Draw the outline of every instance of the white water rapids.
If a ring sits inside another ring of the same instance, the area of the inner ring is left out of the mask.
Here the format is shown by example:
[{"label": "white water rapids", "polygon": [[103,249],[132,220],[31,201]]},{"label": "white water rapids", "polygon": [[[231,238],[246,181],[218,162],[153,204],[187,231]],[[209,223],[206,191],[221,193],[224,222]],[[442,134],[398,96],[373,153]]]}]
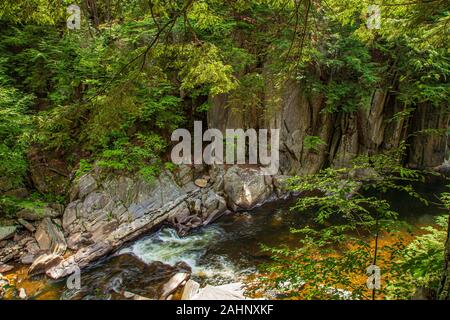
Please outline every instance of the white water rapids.
[{"label": "white water rapids", "polygon": [[166,228],[161,230],[149,237],[140,240],[128,247],[123,249],[120,253],[132,253],[147,263],[158,261],[172,266],[181,261],[187,263],[192,269],[192,275],[202,282],[206,282],[210,284],[220,284],[234,281],[238,281],[247,274],[254,272],[254,268],[243,268],[239,266],[226,255],[222,255],[209,253],[209,249],[214,245],[219,243],[226,239],[226,231],[219,226],[215,225],[211,225],[185,237],[179,237],[174,229]]}]

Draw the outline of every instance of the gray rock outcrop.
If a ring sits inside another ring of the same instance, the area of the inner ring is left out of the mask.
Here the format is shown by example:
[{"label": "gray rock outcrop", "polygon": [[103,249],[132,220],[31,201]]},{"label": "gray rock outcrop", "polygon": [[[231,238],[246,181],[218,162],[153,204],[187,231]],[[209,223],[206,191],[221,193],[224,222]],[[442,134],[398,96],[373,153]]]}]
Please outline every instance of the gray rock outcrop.
[{"label": "gray rock outcrop", "polygon": [[[148,183],[137,177],[112,176],[104,178],[93,172],[82,177],[72,186],[71,195],[76,195],[66,208],[62,220],[62,224],[68,247],[75,252],[57,265],[47,269],[46,274],[52,278],[59,278],[69,275],[74,265],[82,268],[99,258],[117,249],[125,243],[146,233],[163,223],[171,224],[181,236],[187,234],[190,230],[210,223],[228,211],[245,210],[261,204],[274,194],[273,177],[261,175],[257,169],[245,169],[235,166],[226,170],[222,168],[215,168],[205,176],[199,168],[182,167],[176,175],[164,171],[154,183]],[[202,175],[202,187],[197,186],[189,179],[183,179],[187,176],[192,178]]]}]

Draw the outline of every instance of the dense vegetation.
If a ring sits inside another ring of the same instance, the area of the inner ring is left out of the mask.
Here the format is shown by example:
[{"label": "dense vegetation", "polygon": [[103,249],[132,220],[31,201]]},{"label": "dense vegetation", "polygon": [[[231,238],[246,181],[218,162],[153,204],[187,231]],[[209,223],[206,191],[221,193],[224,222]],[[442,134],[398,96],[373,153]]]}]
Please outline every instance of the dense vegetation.
[{"label": "dense vegetation", "polygon": [[[448,69],[447,43],[448,5],[445,1],[421,1],[408,5],[394,3],[383,5],[383,28],[368,30],[362,15],[370,3],[365,1],[167,1],[130,1],[88,1],[80,3],[83,10],[80,30],[69,30],[66,26],[66,3],[57,1],[4,1],[0,11],[1,31],[1,53],[0,68],[2,120],[1,173],[13,186],[23,184],[26,171],[26,150],[32,145],[58,152],[72,167],[76,167],[81,157],[89,163],[98,159],[100,165],[116,170],[134,170],[139,167],[144,175],[155,176],[161,163],[159,156],[166,150],[168,135],[173,128],[191,123],[193,118],[203,119],[208,108],[208,98],[221,93],[230,93],[229,107],[239,109],[252,105],[271,112],[261,101],[261,88],[269,81],[277,88],[289,77],[304,79],[311,92],[324,92],[328,112],[351,112],[365,105],[374,86],[391,86],[405,102],[404,117],[418,102],[429,101],[437,105],[447,100],[448,86],[445,80]],[[274,106],[280,98],[275,90],[272,97]]]},{"label": "dense vegetation", "polygon": [[[167,155],[171,133],[175,128],[192,126],[194,120],[205,120],[213,96],[228,94],[227,108],[241,112],[251,107],[266,116],[276,111],[281,99],[283,84],[290,79],[301,81],[308,94],[321,93],[325,95],[326,112],[336,114],[354,112],[367,106],[374,88],[386,88],[395,94],[404,107],[392,119],[407,118],[421,102],[438,106],[447,105],[449,89],[447,80],[449,67],[448,44],[449,4],[446,0],[376,1],[382,10],[383,20],[381,29],[369,29],[366,24],[369,0],[150,0],[88,0],[78,2],[82,9],[81,29],[71,31],[66,25],[68,0],[3,0],[0,7],[0,215],[11,215],[24,204],[2,193],[22,187],[34,190],[33,201],[64,197],[66,190],[59,188],[60,195],[35,189],[29,178],[30,161],[37,154],[47,158],[60,160],[67,172],[63,174],[65,179],[77,177],[95,165],[113,172],[136,172],[151,181],[164,168],[173,169]],[[305,258],[284,271],[283,280],[310,280],[317,284],[305,297],[320,297],[331,294],[314,281],[321,275],[312,265],[319,263],[309,257],[322,248],[307,246],[319,239],[330,258],[321,262],[324,274],[331,268],[341,270],[334,287],[352,284],[346,273],[350,267],[366,265],[373,258],[371,241],[361,241],[341,232],[366,228],[382,232],[384,220],[391,223],[393,214],[385,200],[360,196],[349,198],[345,194],[362,181],[335,179],[368,165],[376,172],[382,170],[383,180],[364,181],[365,185],[385,192],[387,188],[398,188],[396,180],[420,180],[419,173],[402,167],[401,155],[395,162],[382,157],[357,160],[351,169],[329,169],[295,182],[298,188],[311,190],[319,186],[329,194],[325,197],[306,197],[298,203],[301,208],[322,205],[317,218],[322,223],[333,213],[348,218],[357,213],[360,220],[338,224],[318,234],[308,229],[301,232],[308,234],[298,255]],[[414,241],[409,247],[389,249],[404,252],[402,265],[412,265],[422,285],[438,287],[437,270],[423,275]],[[349,241],[360,249],[346,252],[341,260],[328,247],[331,238],[335,241]],[[404,297],[413,291],[407,278],[402,285],[382,293],[392,297]],[[430,251],[445,233],[437,229],[420,241],[428,243]],[[305,148],[314,151],[325,143],[312,134],[305,139]],[[367,297],[359,286],[351,291],[356,297]],[[293,252],[274,251],[283,266],[283,256]],[[265,101],[263,92],[270,85],[271,98]],[[404,190],[418,197],[409,187],[403,185]],[[442,256],[443,248],[430,258]]]},{"label": "dense vegetation", "polygon": [[[272,254],[274,262],[265,265],[268,275],[260,281],[266,289],[275,290],[288,296],[310,299],[410,299],[420,290],[425,290],[420,297],[436,298],[444,260],[444,246],[447,234],[448,215],[436,217],[436,226],[422,227],[419,232],[402,220],[385,196],[394,191],[402,192],[425,203],[429,202],[414,190],[414,183],[422,181],[424,177],[422,172],[404,168],[398,162],[400,153],[382,154],[369,157],[361,156],[354,159],[351,167],[342,169],[327,168],[316,174],[292,178],[290,182],[292,190],[305,192],[305,196],[299,198],[292,210],[303,212],[313,209],[315,213],[312,224],[300,229],[293,229],[292,232],[299,235],[301,245],[294,249],[286,247],[272,248],[264,246],[264,249]],[[370,290],[367,285],[367,275],[374,275],[373,270],[366,269],[371,265],[380,268],[380,287]]]}]

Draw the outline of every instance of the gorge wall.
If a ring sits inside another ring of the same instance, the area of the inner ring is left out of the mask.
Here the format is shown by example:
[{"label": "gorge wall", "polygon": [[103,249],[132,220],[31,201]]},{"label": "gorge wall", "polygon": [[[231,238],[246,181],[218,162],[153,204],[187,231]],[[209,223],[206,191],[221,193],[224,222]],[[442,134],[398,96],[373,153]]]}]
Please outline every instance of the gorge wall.
[{"label": "gorge wall", "polygon": [[[449,117],[445,106],[437,107],[425,103],[417,106],[411,114],[406,113],[405,106],[388,90],[377,89],[373,91],[370,104],[355,112],[349,113],[342,112],[336,113],[324,112],[326,102],[322,94],[306,94],[299,82],[291,81],[285,85],[279,105],[268,107],[268,103],[259,108],[239,109],[227,107],[227,96],[223,95],[210,99],[212,106],[208,113],[208,128],[217,128],[221,130],[239,128],[280,128],[280,169],[282,174],[298,174],[313,173],[328,165],[339,167],[347,165],[351,159],[357,155],[368,155],[398,148],[404,140],[407,145],[407,153],[404,161],[407,166],[415,168],[431,168],[441,165],[446,158],[447,146],[447,138],[446,133]],[[308,149],[304,142],[306,136],[316,136],[326,143],[313,150]],[[264,102],[270,98],[271,90],[266,88]]]}]

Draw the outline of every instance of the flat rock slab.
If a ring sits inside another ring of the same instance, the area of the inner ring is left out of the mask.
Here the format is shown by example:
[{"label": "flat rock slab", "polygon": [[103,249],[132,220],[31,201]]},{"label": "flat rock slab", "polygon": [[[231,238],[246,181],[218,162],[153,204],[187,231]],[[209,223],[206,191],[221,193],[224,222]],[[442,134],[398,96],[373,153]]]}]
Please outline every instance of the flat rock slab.
[{"label": "flat rock slab", "polygon": [[244,300],[245,298],[242,293],[236,290],[236,286],[228,286],[230,285],[222,286],[217,286],[219,287],[213,286],[208,285],[200,290],[198,294],[194,296],[191,300]]},{"label": "flat rock slab", "polygon": [[170,279],[163,287],[162,290],[163,293],[161,295],[160,300],[165,300],[182,285],[182,283],[188,280],[191,274],[187,273],[178,273],[173,276]]},{"label": "flat rock slab", "polygon": [[236,283],[231,283],[218,286],[215,287],[221,289],[235,293],[239,295],[244,295],[244,286],[243,284],[239,282],[234,282]]},{"label": "flat rock slab", "polygon": [[33,261],[33,262],[28,271],[28,274],[31,276],[44,273],[46,272],[46,270],[60,263],[63,259],[61,256],[54,254],[43,254]]},{"label": "flat rock slab", "polygon": [[17,226],[0,226],[0,241],[12,237],[17,229]]},{"label": "flat rock slab", "polygon": [[183,289],[181,300],[191,300],[191,298],[195,296],[198,292],[200,287],[200,284],[193,280],[188,280],[185,285]]},{"label": "flat rock slab", "polygon": [[14,267],[13,266],[1,263],[0,264],[0,273],[3,273],[11,271]]}]

